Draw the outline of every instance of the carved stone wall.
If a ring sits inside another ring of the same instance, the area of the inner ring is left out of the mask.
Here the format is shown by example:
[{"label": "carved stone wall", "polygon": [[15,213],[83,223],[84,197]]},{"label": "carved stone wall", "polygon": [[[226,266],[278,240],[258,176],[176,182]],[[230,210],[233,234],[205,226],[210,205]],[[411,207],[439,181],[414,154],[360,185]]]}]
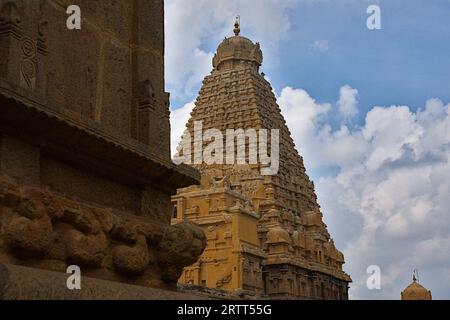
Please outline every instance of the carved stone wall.
[{"label": "carved stone wall", "polygon": [[15,0],[1,0],[0,5],[0,43],[2,49],[0,53],[0,76],[44,99],[61,113],[67,113],[82,121],[93,125],[115,137],[126,137],[133,138],[148,146],[150,151],[166,160],[170,160],[170,151],[166,146],[170,143],[169,116],[169,96],[164,90],[164,15],[162,0],[152,1],[137,0],[129,1],[117,1],[105,0],[99,1],[85,0],[77,1],[77,5],[81,8],[82,20],[81,30],[68,30],[66,24],[66,9],[74,1],[62,0],[41,0],[37,1]]},{"label": "carved stone wall", "polygon": [[25,187],[15,184],[12,179],[0,175],[0,261],[8,263],[61,272],[65,272],[69,265],[77,265],[81,267],[84,275],[92,277],[150,287],[173,288],[184,266],[194,263],[202,252],[207,243],[201,228],[188,224],[170,226],[144,216],[139,216],[110,207],[97,205],[74,198],[69,198],[48,189]]},{"label": "carved stone wall", "polygon": [[178,188],[197,183],[199,178],[197,171],[185,166],[175,166],[170,160],[169,96],[164,89],[164,4],[162,0],[149,1],[81,0],[76,3],[81,9],[81,30],[68,30],[66,9],[73,2],[66,0],[0,0],[0,262],[61,272],[73,263],[80,266],[85,276],[143,286],[175,289],[182,269],[196,261],[207,243],[202,229],[187,223],[170,226],[173,209],[171,198]]}]

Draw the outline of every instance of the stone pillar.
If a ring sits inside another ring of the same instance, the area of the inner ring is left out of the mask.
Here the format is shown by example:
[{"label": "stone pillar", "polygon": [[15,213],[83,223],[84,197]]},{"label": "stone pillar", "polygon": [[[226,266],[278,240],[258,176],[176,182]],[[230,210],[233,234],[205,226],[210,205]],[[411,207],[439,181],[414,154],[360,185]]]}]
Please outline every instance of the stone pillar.
[{"label": "stone pillar", "polygon": [[[164,47],[164,4],[162,0],[153,1],[139,0],[133,0],[133,27],[132,48],[133,90],[134,104],[132,108],[132,134],[136,139],[145,144],[152,146],[154,152],[160,154],[167,159],[170,159],[170,124],[169,101],[169,94],[165,92],[163,77],[155,77],[154,75],[164,74],[164,50],[160,50]],[[148,30],[153,30],[153,32],[145,32]],[[156,12],[160,13],[156,15],[152,14]]]}]

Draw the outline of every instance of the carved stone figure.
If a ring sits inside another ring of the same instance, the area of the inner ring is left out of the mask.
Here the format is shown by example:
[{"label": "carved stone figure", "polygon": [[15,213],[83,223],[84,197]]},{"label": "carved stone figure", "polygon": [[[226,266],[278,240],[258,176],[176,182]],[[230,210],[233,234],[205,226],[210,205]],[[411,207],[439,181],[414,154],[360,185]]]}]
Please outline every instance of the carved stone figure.
[{"label": "carved stone figure", "polygon": [[182,269],[180,266],[185,266],[193,264],[203,252],[206,246],[206,238],[202,229],[191,223],[184,222],[184,223],[172,226],[171,228],[166,229],[163,239],[159,245],[161,249],[158,253],[160,264],[165,270],[163,276],[167,279],[173,281],[177,281],[180,276]]}]

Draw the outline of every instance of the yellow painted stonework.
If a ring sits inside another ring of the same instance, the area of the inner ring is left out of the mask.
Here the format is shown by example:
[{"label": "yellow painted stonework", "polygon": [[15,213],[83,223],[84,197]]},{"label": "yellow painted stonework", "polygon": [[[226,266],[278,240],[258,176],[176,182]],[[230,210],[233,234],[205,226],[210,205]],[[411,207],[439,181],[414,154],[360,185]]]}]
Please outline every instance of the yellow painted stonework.
[{"label": "yellow painted stonework", "polygon": [[418,282],[415,276],[413,277],[413,281],[401,294],[401,299],[404,300],[432,300],[432,296],[431,292],[420,284]]},{"label": "yellow painted stonework", "polygon": [[[229,189],[229,185],[225,184],[221,181],[210,181],[210,183],[204,182],[201,187],[185,188],[179,196],[174,197],[177,207],[177,220],[187,219],[194,222],[203,227],[207,237],[208,245],[199,262],[190,267],[186,268],[180,280],[181,283],[193,284],[232,291],[236,289],[244,289],[263,294],[262,271],[259,262],[266,257],[264,253],[260,248],[260,242],[258,238],[258,226],[259,216],[250,205],[245,206],[245,197]],[[257,273],[250,282],[244,275],[249,273],[248,267],[252,268],[251,274]],[[255,259],[255,264],[244,263],[246,258],[252,260],[254,255]]]},{"label": "yellow painted stonework", "polygon": [[221,43],[213,60],[213,72],[206,77],[187,126],[189,132],[194,138],[194,121],[202,121],[204,131],[213,128],[223,131],[227,129],[280,129],[280,168],[278,174],[271,176],[261,176],[262,165],[193,165],[202,173],[201,185],[178,190],[178,194],[172,198],[177,212],[172,223],[188,220],[196,223],[202,227],[207,237],[207,248],[198,262],[184,270],[179,282],[237,293],[241,292],[282,299],[348,299],[348,285],[351,279],[342,269],[344,262],[343,254],[337,250],[324,224],[312,181],[307,176],[302,157],[298,154],[269,82],[258,72],[264,58],[259,45],[239,35],[240,29],[236,23],[234,36],[226,39]]}]

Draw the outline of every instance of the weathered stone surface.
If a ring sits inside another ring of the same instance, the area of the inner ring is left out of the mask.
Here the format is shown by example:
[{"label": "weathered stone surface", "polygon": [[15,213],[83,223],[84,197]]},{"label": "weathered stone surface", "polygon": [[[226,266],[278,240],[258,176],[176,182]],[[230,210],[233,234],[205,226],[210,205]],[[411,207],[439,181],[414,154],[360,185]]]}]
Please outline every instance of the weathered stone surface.
[{"label": "weathered stone surface", "polygon": [[[78,264],[85,276],[147,287],[174,288],[183,268],[196,260],[203,250],[202,231],[191,227],[170,227],[173,210],[171,198],[178,188],[198,182],[198,172],[186,166],[176,166],[170,160],[169,96],[164,86],[164,0],[147,1],[81,0],[76,3],[81,8],[82,20],[81,30],[68,30],[66,26],[67,8],[73,2],[65,0],[26,1],[22,0],[0,0],[0,261],[20,266],[64,272],[69,265]],[[28,298],[71,298],[61,289],[46,291],[20,282],[20,272],[8,282],[7,298]],[[95,283],[92,295],[106,298],[127,293],[118,289],[109,295],[95,292]],[[167,235],[175,233],[186,237],[181,250],[176,248],[179,239]],[[42,281],[50,283],[51,276],[44,275]],[[82,293],[74,298],[89,297],[90,293]],[[38,283],[41,279],[30,277],[30,281]],[[16,284],[18,289],[10,291]]]},{"label": "weathered stone surface", "polygon": [[[225,138],[227,129],[280,129],[280,168],[277,174],[272,176],[263,176],[260,171],[265,166],[260,162],[256,165],[211,164],[194,165],[202,174],[201,185],[180,189],[173,200],[177,208],[177,216],[172,222],[177,223],[186,219],[202,226],[207,238],[207,248],[199,261],[186,269],[180,279],[181,283],[225,290],[232,292],[246,292],[277,299],[348,299],[348,283],[352,280],[343,270],[344,258],[342,253],[337,250],[323,222],[313,183],[307,175],[302,158],[297,151],[270,85],[258,71],[263,59],[259,44],[239,35],[239,26],[237,24],[234,37],[226,38],[219,46],[213,61],[213,72],[205,78],[187,127],[191,137],[194,137],[194,122],[201,120],[204,132],[209,129],[219,129]],[[203,141],[204,149],[210,141]],[[196,145],[192,140],[192,151]]]},{"label": "weathered stone surface", "polygon": [[4,265],[0,263],[0,300],[3,300],[5,296],[5,294],[7,287],[9,279],[9,274],[8,270],[5,265]]},{"label": "weathered stone surface", "polygon": [[120,245],[116,247],[113,258],[114,264],[117,270],[122,273],[127,274],[136,274],[138,275],[143,273],[149,264],[155,262],[154,258],[151,259],[146,240],[145,236],[139,235],[136,240],[135,244],[131,246],[129,245]]},{"label": "weathered stone surface", "polygon": [[[59,112],[72,115],[84,122],[92,120],[99,129],[116,138],[133,138],[146,145],[149,150],[162,158],[165,162],[170,162],[170,151],[166,146],[170,141],[168,97],[164,87],[164,9],[163,0],[151,1],[140,0],[124,2],[110,0],[94,1],[80,1],[76,4],[82,9],[82,30],[69,31],[66,26],[66,8],[74,3],[64,0],[26,1],[1,0],[0,5],[0,41],[2,49],[0,53],[0,76],[44,99]],[[152,131],[155,127],[162,128],[156,132]],[[147,85],[142,93],[143,83]]]},{"label": "weathered stone surface", "polygon": [[202,229],[192,223],[184,222],[182,224],[178,224],[166,229],[162,240],[159,246],[161,249],[158,253],[160,264],[163,268],[163,277],[170,281],[177,281],[182,271],[177,268],[182,265],[190,265],[195,262],[204,250],[206,246],[206,238]]},{"label": "weathered stone surface", "polygon": [[81,284],[81,290],[68,290],[66,283],[68,274],[29,268],[5,264],[0,263],[0,300],[200,300],[207,299],[207,297],[190,293],[180,293],[152,288],[148,288],[95,279],[87,277],[82,277]]},{"label": "weathered stone surface", "polygon": [[48,250],[53,240],[52,236],[52,225],[50,219],[46,216],[35,220],[32,220],[25,217],[14,217],[5,228],[6,229],[4,235],[6,243],[10,249],[15,251],[20,255],[24,252],[40,256],[45,254]]},{"label": "weathered stone surface", "polygon": [[0,174],[8,173],[9,176],[23,183],[30,185],[38,186],[40,182],[40,166],[39,168],[40,151],[37,147],[28,145],[21,140],[8,136],[0,136]]},{"label": "weathered stone surface", "polygon": [[182,293],[188,294],[192,294],[203,297],[207,299],[222,300],[245,300],[249,301],[254,300],[270,300],[267,296],[263,296],[249,291],[230,291],[214,288],[214,289],[202,286],[191,285],[183,284],[178,284],[178,291]]},{"label": "weathered stone surface", "polygon": [[62,270],[73,264],[80,266],[89,275],[104,279],[126,282],[127,277],[133,277],[133,283],[146,286],[151,281],[163,280],[169,285],[176,282],[184,267],[196,261],[206,247],[206,240],[201,229],[190,223],[185,223],[174,226],[154,222],[146,217],[139,217],[115,210],[86,204],[51,192],[19,186],[0,176],[0,257],[4,261],[35,267]]}]

